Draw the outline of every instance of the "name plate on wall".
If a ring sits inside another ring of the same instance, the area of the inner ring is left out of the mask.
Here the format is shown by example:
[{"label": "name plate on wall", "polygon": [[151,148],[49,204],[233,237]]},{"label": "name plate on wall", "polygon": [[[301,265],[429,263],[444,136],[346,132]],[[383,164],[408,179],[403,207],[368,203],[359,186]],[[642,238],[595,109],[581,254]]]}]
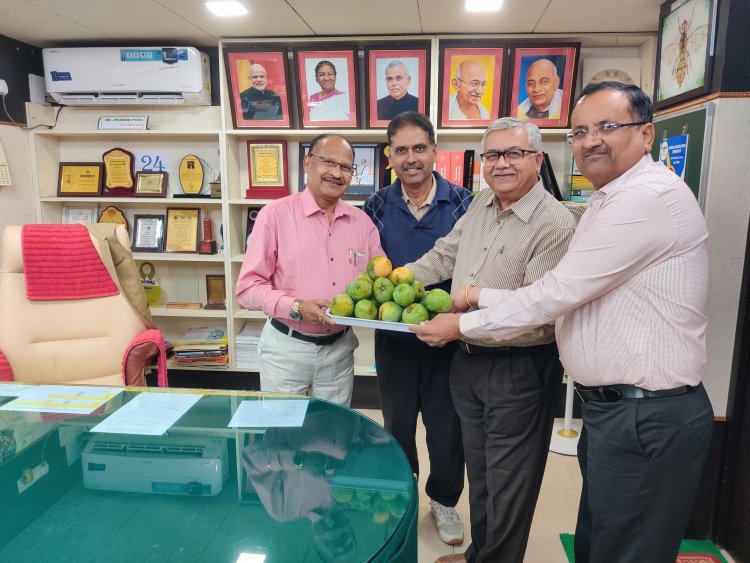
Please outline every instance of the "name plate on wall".
[{"label": "name plate on wall", "polygon": [[148,116],[100,116],[98,123],[98,130],[146,130],[148,123]]}]

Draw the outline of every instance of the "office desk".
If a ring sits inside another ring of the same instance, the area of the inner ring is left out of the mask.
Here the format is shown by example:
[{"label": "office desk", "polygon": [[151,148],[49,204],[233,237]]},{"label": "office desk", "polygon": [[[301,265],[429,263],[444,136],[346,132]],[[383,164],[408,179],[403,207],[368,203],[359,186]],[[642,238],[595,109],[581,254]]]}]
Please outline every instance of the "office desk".
[{"label": "office desk", "polygon": [[[227,428],[227,424],[241,401],[290,400],[281,396],[250,393],[147,389],[154,392],[198,392],[202,398],[162,437],[92,433],[90,429],[143,390],[128,389],[107,404],[104,413],[84,416],[54,415],[0,411],[0,562],[181,561],[275,563],[339,561],[416,561],[417,493],[409,464],[394,439],[379,426],[358,413],[325,401],[310,399],[302,428]],[[184,463],[192,464],[189,479],[174,477],[186,473]],[[0,404],[11,400],[0,396]]]}]

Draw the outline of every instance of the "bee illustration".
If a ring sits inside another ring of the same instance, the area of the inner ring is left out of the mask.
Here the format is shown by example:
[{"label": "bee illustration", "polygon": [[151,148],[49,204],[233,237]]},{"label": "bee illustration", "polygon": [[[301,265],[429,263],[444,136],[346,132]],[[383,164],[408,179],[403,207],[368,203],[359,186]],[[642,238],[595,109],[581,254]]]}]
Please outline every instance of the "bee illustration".
[{"label": "bee illustration", "polygon": [[704,24],[690,31],[695,8],[695,3],[689,19],[678,19],[678,26],[679,38],[665,47],[664,51],[663,59],[667,65],[673,65],[672,74],[680,88],[688,74],[692,74],[692,69],[690,51],[694,51],[700,48],[707,39],[708,35],[708,25]]}]

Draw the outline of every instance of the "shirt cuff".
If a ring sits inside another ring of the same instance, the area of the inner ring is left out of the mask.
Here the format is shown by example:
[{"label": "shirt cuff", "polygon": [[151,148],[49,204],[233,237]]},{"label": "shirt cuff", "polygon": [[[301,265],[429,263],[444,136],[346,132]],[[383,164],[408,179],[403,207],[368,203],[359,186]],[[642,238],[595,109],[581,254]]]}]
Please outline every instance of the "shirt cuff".
[{"label": "shirt cuff", "polygon": [[276,309],[279,313],[279,317],[287,319],[291,319],[290,314],[292,305],[295,300],[294,297],[285,296],[278,299],[278,303]]},{"label": "shirt cuff", "polygon": [[471,338],[480,338],[484,337],[484,332],[481,327],[480,311],[473,311],[473,312],[461,314],[459,317],[459,328],[462,335]]}]

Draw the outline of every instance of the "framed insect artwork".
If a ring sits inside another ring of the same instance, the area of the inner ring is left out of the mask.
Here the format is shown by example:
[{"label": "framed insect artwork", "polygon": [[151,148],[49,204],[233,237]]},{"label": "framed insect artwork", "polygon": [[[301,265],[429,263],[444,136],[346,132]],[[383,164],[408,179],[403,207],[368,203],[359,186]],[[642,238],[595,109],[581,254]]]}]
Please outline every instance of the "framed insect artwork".
[{"label": "framed insect artwork", "polygon": [[654,108],[659,109],[708,93],[710,88],[717,0],[669,0],[661,5],[658,43]]}]

